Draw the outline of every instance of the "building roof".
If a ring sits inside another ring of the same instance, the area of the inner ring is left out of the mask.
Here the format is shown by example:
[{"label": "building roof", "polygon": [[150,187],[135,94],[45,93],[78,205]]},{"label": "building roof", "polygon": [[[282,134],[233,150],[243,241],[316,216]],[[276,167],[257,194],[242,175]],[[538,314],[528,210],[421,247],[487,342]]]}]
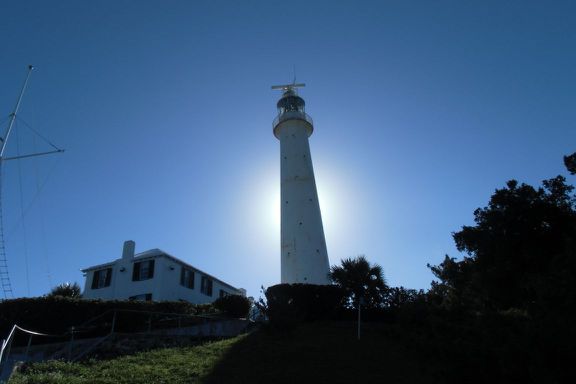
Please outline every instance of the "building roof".
[{"label": "building roof", "polygon": [[[158,248],[154,248],[134,255],[134,257],[130,260],[133,262],[137,262],[142,260],[155,258],[164,257],[184,266],[194,270],[203,274],[213,279],[226,286],[235,290],[239,290],[239,289],[225,282],[220,279],[197,268],[177,258]],[[95,270],[111,267],[115,265],[117,261],[121,260],[121,258],[115,260],[111,262],[101,264],[81,269],[81,272],[86,273],[90,271]]]}]

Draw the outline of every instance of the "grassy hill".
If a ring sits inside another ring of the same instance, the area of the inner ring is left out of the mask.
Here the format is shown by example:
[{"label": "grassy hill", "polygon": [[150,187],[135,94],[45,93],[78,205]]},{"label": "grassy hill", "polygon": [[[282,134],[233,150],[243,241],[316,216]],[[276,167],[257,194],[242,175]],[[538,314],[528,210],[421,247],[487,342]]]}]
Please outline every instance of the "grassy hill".
[{"label": "grassy hill", "polygon": [[265,329],[226,340],[212,342],[192,347],[169,348],[150,351],[105,361],[91,361],[83,363],[50,362],[34,364],[13,376],[9,384],[38,383],[228,383],[330,383],[379,382],[383,380],[394,383],[430,382],[430,377],[426,378],[417,359],[387,325],[368,325],[364,327],[361,341],[356,339],[356,331],[354,323],[325,323],[304,325],[289,333]]}]

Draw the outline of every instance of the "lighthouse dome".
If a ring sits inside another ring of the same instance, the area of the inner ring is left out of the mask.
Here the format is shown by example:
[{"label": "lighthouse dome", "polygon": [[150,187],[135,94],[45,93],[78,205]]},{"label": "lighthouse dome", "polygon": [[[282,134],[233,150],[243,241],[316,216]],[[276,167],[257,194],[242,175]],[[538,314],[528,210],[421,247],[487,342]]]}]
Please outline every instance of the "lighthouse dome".
[{"label": "lighthouse dome", "polygon": [[300,97],[292,90],[287,90],[284,94],[282,98],[277,102],[277,107],[280,114],[287,112],[297,111],[300,112],[304,112],[305,105],[305,101]]}]

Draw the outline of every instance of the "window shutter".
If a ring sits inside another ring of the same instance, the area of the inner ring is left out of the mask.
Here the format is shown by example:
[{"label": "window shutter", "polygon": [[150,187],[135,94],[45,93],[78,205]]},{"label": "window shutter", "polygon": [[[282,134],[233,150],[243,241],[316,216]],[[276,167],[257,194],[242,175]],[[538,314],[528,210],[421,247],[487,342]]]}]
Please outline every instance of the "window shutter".
[{"label": "window shutter", "polygon": [[112,268],[109,268],[105,270],[106,274],[105,283],[104,285],[105,287],[110,286],[112,274]]},{"label": "window shutter", "polygon": [[154,266],[155,260],[150,260],[149,263],[149,278],[153,278],[154,276]]},{"label": "window shutter", "polygon": [[181,267],[180,282],[181,285],[184,286],[186,285],[185,278],[185,268],[183,267]]},{"label": "window shutter", "polygon": [[94,271],[93,273],[93,277],[91,287],[91,289],[94,289],[98,288],[98,284],[99,276],[100,271]]},{"label": "window shutter", "polygon": [[134,263],[133,268],[133,275],[132,279],[133,281],[137,281],[140,280],[140,263]]}]

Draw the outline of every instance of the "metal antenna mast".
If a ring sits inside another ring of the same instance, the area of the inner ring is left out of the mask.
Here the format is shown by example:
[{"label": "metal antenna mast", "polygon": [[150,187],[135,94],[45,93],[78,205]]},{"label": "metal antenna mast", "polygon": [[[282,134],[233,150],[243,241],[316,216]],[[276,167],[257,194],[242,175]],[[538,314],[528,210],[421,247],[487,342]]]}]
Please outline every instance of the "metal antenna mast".
[{"label": "metal antenna mast", "polygon": [[2,201],[2,193],[1,189],[2,185],[2,177],[1,173],[4,161],[19,159],[55,153],[64,152],[64,150],[56,147],[50,143],[49,144],[56,149],[50,151],[16,156],[12,157],[4,157],[4,152],[11,132],[12,132],[17,116],[31,73],[34,68],[31,64],[28,67],[28,72],[15,106],[14,111],[10,114],[10,118],[8,126],[3,137],[0,137],[0,283],[5,299],[13,297],[13,293],[8,271],[7,259],[6,257],[3,226]]},{"label": "metal antenna mast", "polygon": [[31,64],[28,67],[28,72],[20,93],[15,107],[13,112],[10,116],[10,121],[5,134],[4,137],[0,137],[0,162],[2,159],[3,155],[8,139],[13,127],[20,105],[30,77],[31,73],[34,68]]},{"label": "metal antenna mast", "polygon": [[287,91],[292,91],[297,88],[303,87],[306,85],[303,83],[295,83],[295,79],[294,78],[294,82],[290,84],[282,85],[277,85],[271,86],[271,89],[276,90],[282,90],[286,92]]}]

